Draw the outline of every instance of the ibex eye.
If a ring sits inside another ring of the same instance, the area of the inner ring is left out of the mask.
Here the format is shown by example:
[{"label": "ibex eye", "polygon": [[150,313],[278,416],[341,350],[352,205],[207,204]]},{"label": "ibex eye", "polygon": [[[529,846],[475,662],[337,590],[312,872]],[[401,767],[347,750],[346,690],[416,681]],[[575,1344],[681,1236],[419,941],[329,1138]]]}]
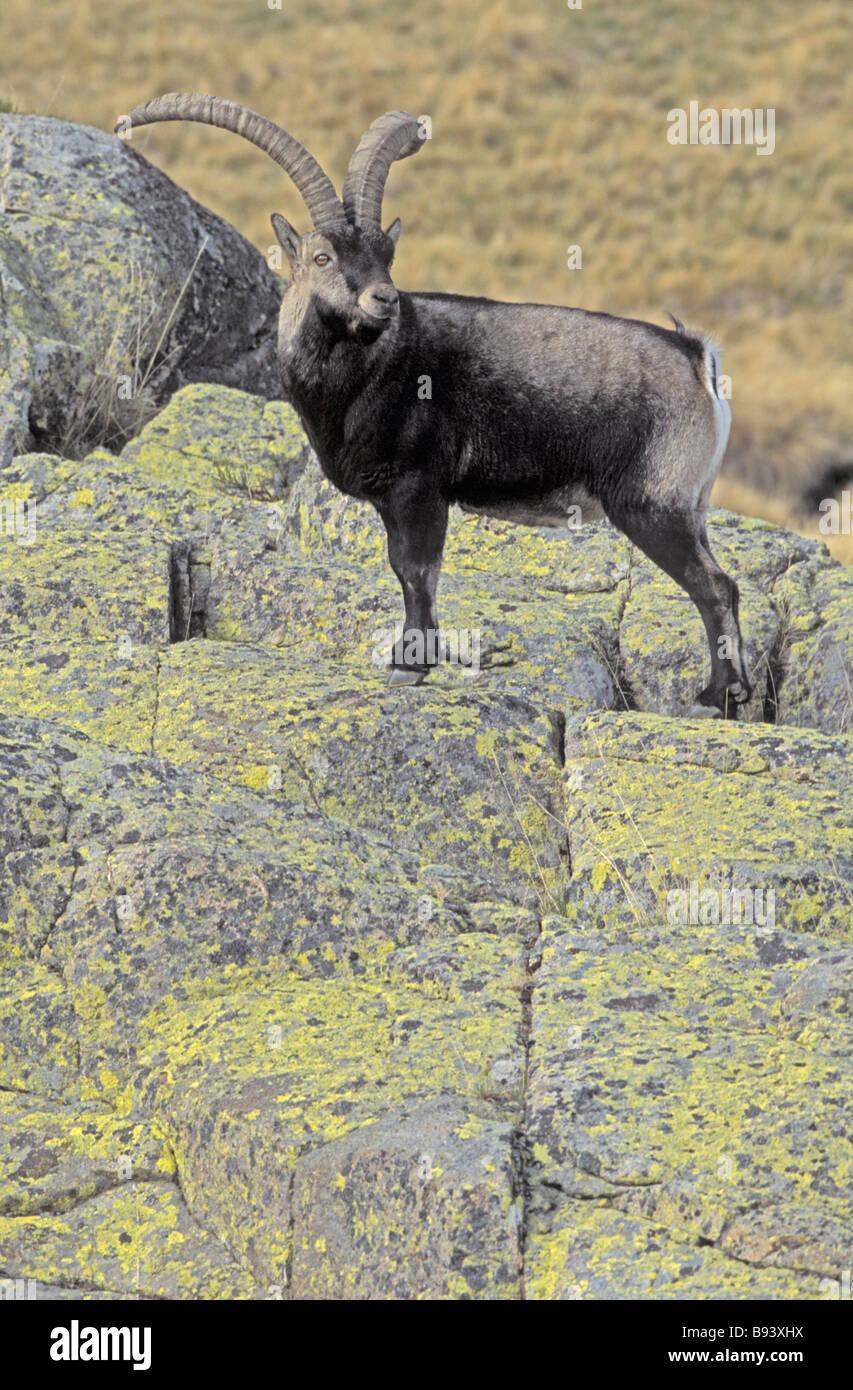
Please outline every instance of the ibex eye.
[{"label": "ibex eye", "polygon": [[314,257],[314,262],[319,266],[324,266],[329,263],[330,257],[324,253],[317,253]]}]

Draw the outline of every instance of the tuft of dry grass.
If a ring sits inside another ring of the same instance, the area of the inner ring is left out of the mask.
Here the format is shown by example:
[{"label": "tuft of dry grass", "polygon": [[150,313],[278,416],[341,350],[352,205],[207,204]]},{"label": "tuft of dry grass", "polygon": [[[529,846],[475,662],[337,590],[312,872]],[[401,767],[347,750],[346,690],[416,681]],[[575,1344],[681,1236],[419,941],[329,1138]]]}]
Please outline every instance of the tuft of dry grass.
[{"label": "tuft of dry grass", "polygon": [[[264,0],[148,0],[52,0],[47,22],[34,23],[31,0],[3,0],[0,93],[26,111],[51,112],[108,129],[131,105],[167,90],[192,89],[233,97],[278,120],[305,141],[339,184],[361,131],[378,113],[397,107],[432,116],[433,138],[418,156],[393,167],[386,202],[389,220],[399,212],[405,226],[395,269],[401,286],[568,304],[665,322],[667,309],[720,341],[732,385],[733,429],[721,495],[738,484],[756,495],[760,514],[792,523],[792,501],[827,465],[853,457],[853,190],[853,9],[846,0],[766,0],[760,7],[729,0],[698,7],[693,0],[589,0],[580,11],[542,0],[524,8],[507,0],[403,6],[391,0],[313,0],[310,6],[273,8]],[[278,208],[300,228],[307,220],[297,195],[269,160],[225,132],[196,126],[158,125],[135,132],[134,145],[192,194],[239,227],[264,253],[270,244],[269,213]],[[777,149],[767,158],[747,147],[673,146],[666,140],[667,112],[695,100],[703,106],[774,107]],[[582,245],[583,269],[567,268],[567,247]],[[849,557],[849,537],[834,552]]]},{"label": "tuft of dry grass", "polygon": [[66,458],[77,458],[96,445],[117,450],[137,434],[159,409],[153,378],[167,372],[178,350],[175,345],[165,351],[164,345],[178,309],[203,251],[202,245],[164,321],[156,282],[150,273],[132,259],[128,263],[127,292],[113,326],[113,333],[100,361],[85,383],[66,422],[58,451]]},{"label": "tuft of dry grass", "polygon": [[114,324],[112,335],[97,366],[85,380],[67,420],[58,448],[63,457],[77,458],[96,445],[116,450],[137,433],[156,412],[157,405],[148,388],[148,378],[153,357],[148,341],[157,313],[154,288],[138,265],[131,261],[128,265],[128,290]]}]

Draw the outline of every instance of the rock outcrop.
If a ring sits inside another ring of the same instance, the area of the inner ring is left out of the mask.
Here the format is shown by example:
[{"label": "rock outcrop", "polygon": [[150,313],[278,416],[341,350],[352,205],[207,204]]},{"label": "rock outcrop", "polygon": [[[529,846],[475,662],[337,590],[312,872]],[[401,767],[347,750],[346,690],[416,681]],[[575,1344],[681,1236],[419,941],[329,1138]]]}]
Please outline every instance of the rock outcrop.
[{"label": "rock outcrop", "polygon": [[3,476],[8,534],[0,538],[0,759],[2,763],[0,1274],[35,1279],[42,1298],[810,1298],[837,1297],[852,1248],[853,835],[849,790],[853,744],[853,577],[817,544],[733,514],[711,514],[711,543],[737,581],[756,692],[744,723],[681,719],[705,673],[705,638],[691,602],[607,524],[552,535],[454,514],[439,599],[444,624],[475,637],[480,665],[447,664],[418,689],[388,690],[380,649],[401,608],[377,518],[324,483],[289,407],[214,385],[189,385],[118,456],[99,449],[78,462],[32,453],[15,458]]},{"label": "rock outcrop", "polygon": [[141,156],[133,146],[104,131],[45,117],[0,114],[0,469],[16,454],[35,447],[79,455],[100,442],[120,448],[180,385],[195,381],[217,382],[263,395],[276,395],[275,334],[282,284],[257,251],[232,227],[199,204]]}]

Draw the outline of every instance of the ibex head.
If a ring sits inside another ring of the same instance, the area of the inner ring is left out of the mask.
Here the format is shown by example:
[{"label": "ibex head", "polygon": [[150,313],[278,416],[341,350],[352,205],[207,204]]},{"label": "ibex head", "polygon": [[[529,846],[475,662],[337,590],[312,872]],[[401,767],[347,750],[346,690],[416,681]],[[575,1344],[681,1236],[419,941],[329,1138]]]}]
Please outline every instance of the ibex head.
[{"label": "ibex head", "polygon": [[350,331],[382,331],[398,314],[398,295],[388,274],[401,228],[398,218],[383,232],[381,225],[382,199],[391,163],[416,152],[422,144],[421,130],[415,118],[402,111],[386,113],[370,125],[352,156],[340,200],[330,179],[304,146],[285,130],[238,103],[207,95],[172,93],[145,103],[129,113],[132,127],[159,121],[186,120],[216,125],[238,134],[264,150],[286,171],[301,194],[315,229],[302,237],[280,213],[272,216],[273,229],[288,259],[291,275],[288,295],[303,301],[312,297],[321,316],[341,323]]},{"label": "ibex head", "polygon": [[336,323],[353,333],[360,329],[381,331],[398,315],[398,295],[390,277],[389,269],[400,228],[399,218],[382,235],[383,241],[367,236],[361,228],[352,226],[313,231],[301,237],[281,215],[273,214],[271,219],[275,233],[288,259],[292,277],[287,294],[302,305],[312,298],[318,314],[331,325]]}]

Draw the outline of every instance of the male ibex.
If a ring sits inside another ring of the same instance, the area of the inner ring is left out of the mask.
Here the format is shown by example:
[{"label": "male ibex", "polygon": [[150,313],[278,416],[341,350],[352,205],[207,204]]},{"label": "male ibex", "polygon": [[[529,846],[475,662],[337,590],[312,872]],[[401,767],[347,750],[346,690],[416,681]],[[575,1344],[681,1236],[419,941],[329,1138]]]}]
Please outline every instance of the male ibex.
[{"label": "male ibex", "polygon": [[[132,126],[167,120],[192,120],[228,128],[266,151],[294,180],[315,226],[302,237],[277,213],[271,219],[292,271],[279,318],[279,364],[284,393],[296,408],[326,476],[344,493],[373,503],[386,527],[390,562],[403,588],[405,627],[393,650],[392,683],[421,681],[436,650],[436,593],[450,503],[531,526],[561,526],[579,505],[583,520],[605,516],[690,594],[704,621],[710,648],[712,676],[690,713],[733,717],[751,693],[738,617],[738,589],[711,555],[704,519],[708,498],[726,446],[731,412],[720,390],[718,356],[710,343],[683,330],[564,307],[499,302],[450,294],[397,292],[389,273],[400,230],[399,218],[383,231],[380,212],[390,164],[419,150],[423,134],[416,119],[403,112],[386,113],[368,128],[351,159],[340,199],[326,174],[303,146],[279,126],[236,103],[203,94],[170,94],[146,103],[129,114]],[[419,387],[426,376],[431,381],[431,399]]]}]

